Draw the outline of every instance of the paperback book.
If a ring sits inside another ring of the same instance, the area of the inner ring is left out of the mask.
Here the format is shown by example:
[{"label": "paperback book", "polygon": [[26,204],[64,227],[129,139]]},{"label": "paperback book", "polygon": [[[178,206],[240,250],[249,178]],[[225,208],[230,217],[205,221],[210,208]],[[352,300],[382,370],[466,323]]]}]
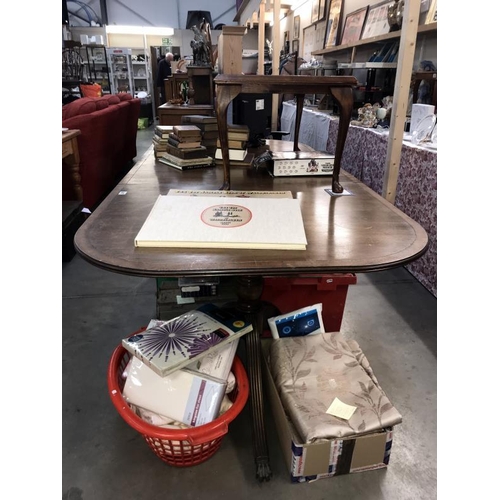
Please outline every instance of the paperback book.
[{"label": "paperback book", "polygon": [[283,198],[245,198],[229,197],[221,199],[210,197],[190,197],[159,195],[148,216],[135,238],[134,243],[137,247],[211,248],[260,249],[295,250],[305,250],[307,243],[299,200]]},{"label": "paperback book", "polygon": [[122,346],[150,367],[154,372],[163,377],[168,375],[202,358],[211,352],[243,336],[252,330],[252,324],[246,321],[243,316],[238,315],[231,309],[219,307],[211,303],[207,303],[194,310],[188,312],[170,320],[162,322],[138,334],[122,339]]}]

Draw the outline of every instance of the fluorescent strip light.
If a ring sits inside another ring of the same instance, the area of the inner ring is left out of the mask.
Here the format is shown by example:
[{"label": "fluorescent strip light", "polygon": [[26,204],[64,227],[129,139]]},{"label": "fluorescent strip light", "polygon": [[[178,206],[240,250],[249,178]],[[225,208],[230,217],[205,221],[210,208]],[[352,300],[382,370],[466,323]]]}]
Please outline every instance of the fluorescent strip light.
[{"label": "fluorescent strip light", "polygon": [[142,34],[151,35],[170,36],[174,35],[174,29],[169,27],[138,26],[130,26],[110,25],[106,25],[106,32],[112,34],[135,34],[144,35]]}]

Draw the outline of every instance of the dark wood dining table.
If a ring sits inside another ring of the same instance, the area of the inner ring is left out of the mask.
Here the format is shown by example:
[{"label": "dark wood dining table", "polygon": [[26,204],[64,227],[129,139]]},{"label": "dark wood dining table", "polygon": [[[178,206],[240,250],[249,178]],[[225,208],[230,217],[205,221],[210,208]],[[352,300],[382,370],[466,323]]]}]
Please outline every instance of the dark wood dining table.
[{"label": "dark wood dining table", "polygon": [[[221,167],[179,171],[157,161],[151,148],[88,218],[78,231],[74,240],[76,250],[85,260],[102,269],[133,276],[154,278],[218,276],[234,278],[237,284],[238,309],[252,319],[255,330],[245,336],[246,342],[247,368],[249,372],[253,429],[253,443],[257,477],[259,481],[268,480],[271,476],[264,422],[264,400],[262,387],[260,339],[263,319],[260,299],[264,278],[272,276],[292,277],[336,273],[365,273],[390,269],[404,265],[420,257],[427,250],[428,240],[426,232],[420,225],[348,173],[340,171],[340,180],[345,192],[340,195],[331,195],[332,176],[272,177],[265,167],[231,167],[231,189],[251,191],[290,191],[300,204],[307,241],[307,250],[282,250],[171,248],[140,248],[134,246],[134,239],[159,195],[166,195],[170,189],[197,190],[219,190],[225,173]],[[267,140],[267,147],[276,150],[294,150],[293,142]],[[301,150],[307,150],[308,146],[300,145]]]}]

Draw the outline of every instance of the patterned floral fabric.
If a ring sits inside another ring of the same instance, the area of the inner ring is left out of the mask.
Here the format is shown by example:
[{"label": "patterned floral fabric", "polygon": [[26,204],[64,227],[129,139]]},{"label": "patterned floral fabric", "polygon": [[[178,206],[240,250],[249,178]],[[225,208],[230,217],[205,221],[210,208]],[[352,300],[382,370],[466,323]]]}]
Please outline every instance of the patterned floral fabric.
[{"label": "patterned floral fabric", "polygon": [[[395,206],[421,225],[428,232],[429,246],[427,251],[422,257],[406,266],[410,273],[426,287],[437,298],[437,152],[403,143],[401,157],[395,202]],[[342,158],[341,168],[353,175],[380,195],[382,194],[384,174],[388,140],[388,135],[379,133],[374,130],[350,125]],[[338,129],[338,120],[331,119],[326,151],[334,154]]]},{"label": "patterned floral fabric", "polygon": [[[427,231],[429,238],[429,246],[427,251],[422,257],[406,266],[410,273],[426,287],[437,298],[437,152],[403,142],[395,202],[395,206],[421,225]],[[341,165],[342,169],[353,175],[381,195],[382,191],[388,140],[388,135],[372,129],[351,125],[348,132]],[[335,153],[336,140],[338,131],[338,119],[320,112],[304,109],[299,134],[299,142],[306,144],[318,150],[325,150],[330,153]],[[283,138],[293,142],[296,110],[296,105],[285,101],[282,112],[282,129],[291,131],[290,135]]]},{"label": "patterned floral fabric", "polygon": [[[271,371],[285,410],[304,443],[314,442],[318,440],[366,434],[401,423],[402,417],[392,404],[378,382],[368,361],[355,340],[345,340],[340,332],[334,332],[273,340],[269,354]],[[329,415],[326,411],[336,397],[346,404],[358,407],[350,419],[346,420]]]}]

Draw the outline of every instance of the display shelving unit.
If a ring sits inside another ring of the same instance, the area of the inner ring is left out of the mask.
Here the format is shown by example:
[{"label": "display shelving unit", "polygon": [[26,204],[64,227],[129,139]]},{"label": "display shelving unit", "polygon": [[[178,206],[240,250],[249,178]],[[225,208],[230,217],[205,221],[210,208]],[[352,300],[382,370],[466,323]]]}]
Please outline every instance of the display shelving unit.
[{"label": "display shelving unit", "polygon": [[84,57],[85,57],[84,64],[84,77],[86,81],[101,84],[101,89],[103,94],[107,94],[112,93],[110,81],[110,69],[106,52],[106,47],[103,45],[96,45],[89,44],[81,47],[85,50]]}]

